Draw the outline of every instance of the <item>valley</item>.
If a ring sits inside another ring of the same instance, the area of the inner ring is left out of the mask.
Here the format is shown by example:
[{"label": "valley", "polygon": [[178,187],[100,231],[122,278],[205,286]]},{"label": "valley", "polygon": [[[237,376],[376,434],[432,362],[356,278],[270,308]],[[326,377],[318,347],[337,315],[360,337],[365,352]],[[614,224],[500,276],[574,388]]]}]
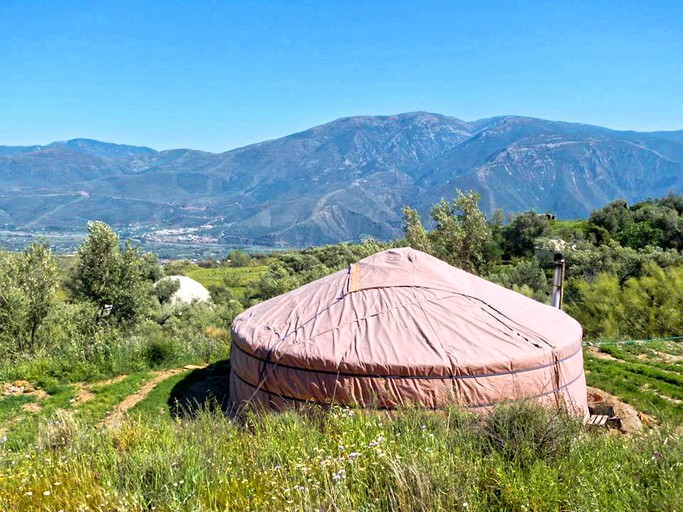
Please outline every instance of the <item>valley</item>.
[{"label": "valley", "polygon": [[453,197],[457,189],[479,191],[482,210],[489,215],[498,208],[509,214],[532,209],[553,213],[563,219],[579,218],[617,198],[631,202],[683,191],[683,132],[624,132],[599,127],[515,116],[504,116],[470,122],[437,114],[420,112],[388,116],[363,116],[344,118],[285,137],[217,154],[184,149],[162,151],[82,139],[30,147],[0,147],[0,228],[5,234],[0,240],[3,248],[20,247],[24,233],[62,239],[57,250],[71,251],[75,246],[68,241],[73,233],[83,232],[88,220],[101,220],[139,242],[174,257],[211,257],[216,246],[272,249],[375,239],[388,241],[401,235],[401,207],[410,206],[425,219],[430,206],[443,197]]}]

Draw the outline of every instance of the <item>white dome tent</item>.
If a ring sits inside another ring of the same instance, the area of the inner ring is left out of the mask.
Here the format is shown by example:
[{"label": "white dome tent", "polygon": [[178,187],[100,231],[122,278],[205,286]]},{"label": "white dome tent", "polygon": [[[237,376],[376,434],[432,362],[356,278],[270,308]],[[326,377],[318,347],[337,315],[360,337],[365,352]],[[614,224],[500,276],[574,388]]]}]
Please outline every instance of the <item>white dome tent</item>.
[{"label": "white dome tent", "polygon": [[211,294],[203,285],[187,276],[177,275],[165,277],[155,283],[155,288],[160,283],[170,281],[175,281],[179,283],[179,287],[177,291],[173,293],[169,301],[172,304],[180,305],[181,304],[204,303],[211,303]]}]

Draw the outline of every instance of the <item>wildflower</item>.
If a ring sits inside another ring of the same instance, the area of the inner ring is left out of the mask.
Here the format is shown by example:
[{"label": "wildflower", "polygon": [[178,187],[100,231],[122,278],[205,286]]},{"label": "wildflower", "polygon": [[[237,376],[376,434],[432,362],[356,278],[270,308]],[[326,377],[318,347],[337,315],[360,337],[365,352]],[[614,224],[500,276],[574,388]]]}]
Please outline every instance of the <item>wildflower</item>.
[{"label": "wildflower", "polygon": [[338,471],[332,475],[332,479],[335,483],[336,482],[343,480],[346,476],[345,470],[343,468]]},{"label": "wildflower", "polygon": [[359,452],[353,452],[349,454],[348,455],[349,460],[352,460],[361,455],[360,454]]},{"label": "wildflower", "polygon": [[52,493],[48,490],[47,490],[43,492],[44,497],[45,496],[48,496]]},{"label": "wildflower", "polygon": [[370,442],[368,446],[371,447],[375,447],[379,446],[384,439],[384,437],[380,435],[378,435],[376,439],[374,441]]},{"label": "wildflower", "polygon": [[32,497],[33,493],[32,491],[29,491],[25,493],[25,495],[30,497],[31,495]]}]

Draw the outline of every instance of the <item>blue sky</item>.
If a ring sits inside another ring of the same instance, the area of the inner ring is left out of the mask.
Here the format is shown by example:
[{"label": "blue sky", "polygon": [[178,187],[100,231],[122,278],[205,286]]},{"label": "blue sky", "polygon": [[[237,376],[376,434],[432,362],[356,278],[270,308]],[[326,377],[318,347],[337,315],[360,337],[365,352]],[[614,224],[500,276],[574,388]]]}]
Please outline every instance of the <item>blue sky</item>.
[{"label": "blue sky", "polygon": [[497,115],[514,114],[644,131],[683,129],[683,1],[467,1],[258,1],[117,1],[0,0],[0,145],[29,145],[80,137],[166,149],[184,147],[217,152],[285,135],[345,116],[387,114],[424,110],[470,120]]}]

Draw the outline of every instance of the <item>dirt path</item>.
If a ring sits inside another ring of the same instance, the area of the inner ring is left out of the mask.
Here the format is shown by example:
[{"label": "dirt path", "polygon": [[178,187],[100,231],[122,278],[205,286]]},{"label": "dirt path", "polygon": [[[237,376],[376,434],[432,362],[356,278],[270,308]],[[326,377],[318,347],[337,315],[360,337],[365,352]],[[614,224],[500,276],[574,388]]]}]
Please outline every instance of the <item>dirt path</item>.
[{"label": "dirt path", "polygon": [[590,346],[586,349],[588,353],[597,358],[606,360],[615,361],[619,360],[609,354],[604,352],[597,346]]},{"label": "dirt path", "polygon": [[202,367],[189,366],[168,370],[156,373],[152,380],[140,387],[137,392],[127,396],[123,401],[116,405],[112,411],[97,425],[97,428],[106,427],[114,427],[120,425],[127,411],[128,411],[138,403],[148,396],[151,391],[160,383],[171,377],[184,371]]}]

